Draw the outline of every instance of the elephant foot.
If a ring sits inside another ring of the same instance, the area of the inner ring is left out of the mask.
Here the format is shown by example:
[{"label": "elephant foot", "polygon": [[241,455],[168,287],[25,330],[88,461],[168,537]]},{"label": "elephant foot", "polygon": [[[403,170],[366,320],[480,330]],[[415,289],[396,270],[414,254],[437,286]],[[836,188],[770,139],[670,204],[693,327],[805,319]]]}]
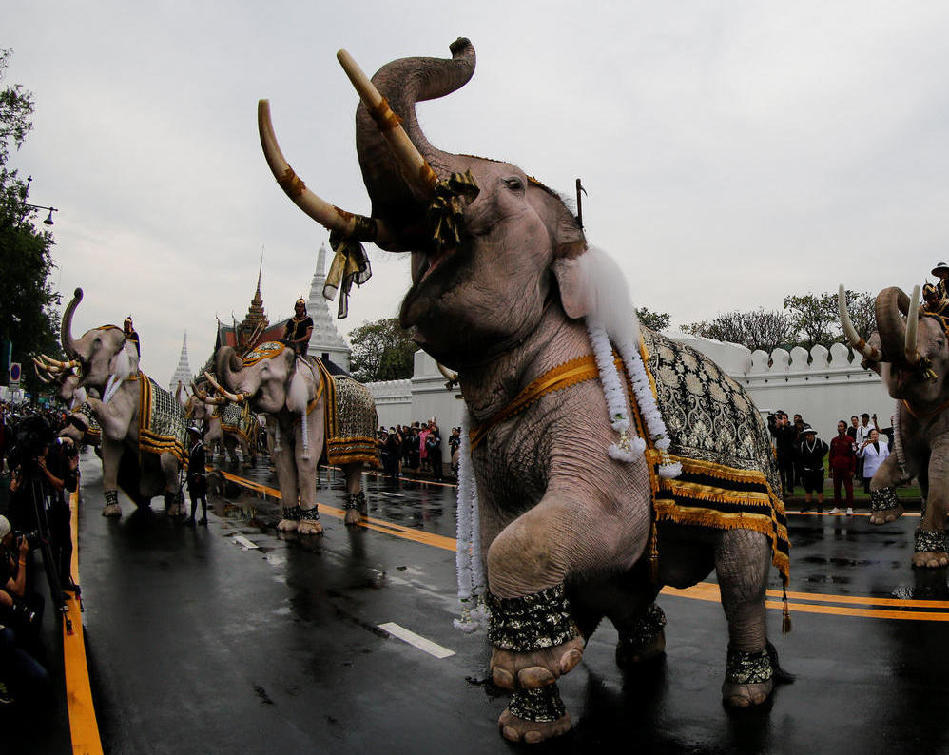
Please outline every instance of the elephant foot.
[{"label": "elephant foot", "polygon": [[758,706],[766,702],[773,689],[773,679],[766,682],[754,684],[732,684],[725,682],[722,689],[723,697],[723,702],[726,706],[734,708],[749,708]]},{"label": "elephant foot", "polygon": [[299,522],[298,520],[282,518],[277,525],[277,530],[280,532],[296,532],[299,527]]},{"label": "elephant foot", "polygon": [[364,492],[360,491],[358,493],[346,493],[344,507],[345,511],[344,524],[349,525],[358,525],[361,519],[361,512],[366,510],[366,500]]},{"label": "elephant foot", "polygon": [[323,534],[323,529],[319,521],[311,521],[301,520],[297,530],[300,535],[316,535]]},{"label": "elephant foot", "polygon": [[926,551],[914,553],[912,559],[912,566],[919,568],[927,568],[932,569],[946,567],[949,563],[949,553],[945,552]]},{"label": "elephant foot", "polygon": [[629,669],[652,660],[662,655],[665,651],[666,646],[664,628],[667,622],[665,615],[661,608],[653,602],[641,618],[637,620],[630,630],[620,632],[620,640],[617,646],[615,654],[616,663],[620,668]]},{"label": "elephant foot", "polygon": [[870,509],[869,522],[874,525],[880,525],[892,522],[901,517],[905,511],[896,496],[894,488],[890,487],[870,492]]},{"label": "elephant foot", "polygon": [[941,530],[930,530],[916,529],[914,551],[912,558],[913,567],[931,569],[944,567],[949,565],[949,553],[947,553],[947,540],[946,533]]},{"label": "elephant foot", "polygon": [[122,517],[122,511],[118,501],[117,491],[113,490],[107,490],[105,493],[105,504],[102,514],[107,517]]},{"label": "elephant foot", "polygon": [[763,704],[773,690],[774,682],[774,666],[767,648],[760,651],[746,651],[729,648],[726,661],[726,678],[722,688],[723,702],[726,706],[736,708],[749,708]]},{"label": "elephant foot", "polygon": [[510,706],[500,715],[498,723],[501,734],[509,741],[536,744],[566,733],[572,726],[570,718],[560,697],[555,684],[540,689],[532,690],[517,690],[512,696]]},{"label": "elephant foot", "polygon": [[542,687],[553,684],[560,676],[567,673],[579,664],[582,659],[584,643],[581,637],[575,637],[566,642],[555,647],[523,652],[494,648],[490,664],[494,685],[504,689],[513,689],[517,687],[529,689]]}]

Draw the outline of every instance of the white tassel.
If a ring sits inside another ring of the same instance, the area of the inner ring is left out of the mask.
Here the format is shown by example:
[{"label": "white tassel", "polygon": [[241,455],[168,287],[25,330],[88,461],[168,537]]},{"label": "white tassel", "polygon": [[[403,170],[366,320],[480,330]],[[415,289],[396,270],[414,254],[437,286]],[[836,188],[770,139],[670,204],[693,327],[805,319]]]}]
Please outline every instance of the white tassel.
[{"label": "white tassel", "polygon": [[588,318],[587,327],[606,400],[612,429],[620,434],[620,439],[609,446],[609,454],[611,458],[628,463],[632,462],[641,457],[646,447],[646,442],[631,431],[630,412],[626,392],[620,380],[613,358],[612,349],[609,336],[605,328],[599,323]]},{"label": "white tassel", "polygon": [[468,633],[486,627],[488,611],[483,598],[485,583],[481,554],[477,491],[470,449],[470,422],[467,412],[463,414],[460,440],[458,482],[456,513],[456,570],[459,600],[462,608],[461,617],[452,621],[455,628]]},{"label": "white tassel", "polygon": [[105,392],[102,401],[103,404],[107,404],[117,392],[123,383],[123,379],[115,375],[110,375],[107,381]]},{"label": "white tassel", "polygon": [[281,432],[279,423],[276,419],[274,420],[275,428],[274,452],[278,453],[282,451],[281,440]]}]

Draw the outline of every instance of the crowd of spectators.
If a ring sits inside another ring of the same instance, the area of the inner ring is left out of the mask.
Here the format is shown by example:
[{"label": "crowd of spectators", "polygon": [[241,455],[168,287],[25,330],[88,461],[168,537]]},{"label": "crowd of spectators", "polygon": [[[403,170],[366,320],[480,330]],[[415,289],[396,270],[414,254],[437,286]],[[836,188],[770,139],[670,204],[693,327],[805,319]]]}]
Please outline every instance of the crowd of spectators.
[{"label": "crowd of spectators", "polygon": [[805,499],[803,510],[810,509],[813,494],[817,495],[817,509],[823,511],[824,487],[824,457],[827,456],[827,469],[833,481],[834,493],[834,507],[830,513],[842,513],[842,508],[846,503],[846,513],[852,514],[854,503],[853,483],[855,477],[861,481],[864,493],[869,494],[870,480],[890,451],[894,428],[880,429],[876,414],[851,415],[849,426],[842,418],[837,424],[837,435],[828,444],[818,437],[817,431],[806,423],[802,415],[796,413],[791,420],[782,409],[768,415],[768,429],[773,439],[785,498],[794,494],[795,487],[803,487]]},{"label": "crowd of spectators", "polygon": [[[445,473],[445,463],[443,451],[443,439],[436,421],[433,417],[430,421],[417,421],[409,425],[399,425],[379,428],[377,440],[384,472],[394,478],[405,471],[430,476],[437,481],[443,481]],[[460,428],[455,427],[448,439],[450,454],[450,466],[453,471],[457,471],[457,455],[460,442]]]},{"label": "crowd of spectators", "polygon": [[64,591],[76,591],[70,571],[72,549],[67,496],[78,489],[78,450],[70,438],[56,435],[65,425],[65,415],[61,411],[0,402],[0,467],[3,483],[0,493],[0,577],[0,706],[21,700],[30,705],[51,692],[41,628],[46,602],[39,585],[45,581],[54,608],[59,609],[65,601]]}]

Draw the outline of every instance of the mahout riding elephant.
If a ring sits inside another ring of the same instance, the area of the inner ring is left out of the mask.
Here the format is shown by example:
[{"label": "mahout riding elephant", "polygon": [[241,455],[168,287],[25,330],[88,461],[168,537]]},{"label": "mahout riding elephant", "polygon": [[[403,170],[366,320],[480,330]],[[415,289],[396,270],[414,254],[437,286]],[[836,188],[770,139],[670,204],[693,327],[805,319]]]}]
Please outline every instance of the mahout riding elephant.
[{"label": "mahout riding elephant", "polygon": [[216,356],[216,371],[226,389],[213,376],[205,375],[223,397],[236,404],[249,403],[252,410],[266,415],[268,435],[274,436],[271,455],[276,468],[281,492],[282,517],[278,525],[280,531],[297,531],[301,534],[318,534],[322,532],[316,498],[318,463],[324,452],[328,463],[342,466],[346,480],[345,524],[358,524],[360,512],[365,512],[365,495],[360,489],[363,464],[377,465],[378,453],[374,437],[377,418],[374,401],[366,388],[348,376],[332,376],[320,361],[300,356],[280,342],[263,342],[242,357],[230,346],[221,347]]},{"label": "mahout riding elephant", "polygon": [[949,322],[941,312],[920,311],[919,288],[909,297],[898,287],[883,288],[875,302],[877,329],[866,342],[856,332],[847,313],[844,289],[841,285],[838,301],[843,329],[848,342],[864,356],[863,365],[879,374],[890,396],[897,400],[894,416],[894,447],[871,480],[871,524],[878,525],[893,521],[904,513],[895,493],[894,487],[918,476],[924,505],[916,534],[912,562],[915,567],[936,568],[949,566],[949,545],[944,528],[949,508],[949,409],[949,347],[947,341]]},{"label": "mahout riding elephant", "polygon": [[[408,58],[385,65],[369,83],[343,50],[338,55],[362,98],[355,120],[359,163],[374,209],[369,219],[340,210],[305,186],[281,155],[264,100],[258,112],[264,154],[281,187],[306,213],[333,231],[338,251],[368,240],[388,251],[412,251],[412,285],[401,305],[400,320],[426,352],[457,372],[469,416],[480,537],[489,587],[491,663],[494,684],[515,691],[498,724],[506,739],[537,742],[567,731],[571,722],[556,691],[556,680],[580,663],[586,641],[604,615],[619,629],[618,663],[627,664],[655,655],[664,647],[663,616],[653,601],[663,585],[686,588],[716,570],[729,631],[723,701],[738,707],[761,705],[772,691],[777,658],[767,640],[764,598],[770,561],[787,577],[787,534],[778,478],[764,423],[745,391],[699,353],[636,326],[629,301],[612,300],[622,290],[614,263],[589,248],[581,224],[558,195],[512,164],[438,150],[421,134],[414,103],[446,95],[466,83],[474,73],[475,53],[467,38],[451,44],[452,59]],[[621,382],[609,348],[619,349],[627,379]],[[637,398],[631,417],[618,410],[632,392]]]},{"label": "mahout riding elephant", "polygon": [[61,330],[62,346],[68,359],[64,363],[46,356],[40,357],[40,363],[50,376],[61,381],[60,398],[87,404],[100,426],[105,504],[103,516],[122,516],[117,494],[119,483],[138,507],[147,507],[154,496],[164,492],[166,514],[177,517],[182,512],[180,473],[186,465],[184,414],[180,405],[171,394],[139,370],[138,351],[119,326],[106,325],[91,329],[78,339],[71,337],[71,324],[74,313],[83,296],[82,288],[77,288],[63,316]]}]

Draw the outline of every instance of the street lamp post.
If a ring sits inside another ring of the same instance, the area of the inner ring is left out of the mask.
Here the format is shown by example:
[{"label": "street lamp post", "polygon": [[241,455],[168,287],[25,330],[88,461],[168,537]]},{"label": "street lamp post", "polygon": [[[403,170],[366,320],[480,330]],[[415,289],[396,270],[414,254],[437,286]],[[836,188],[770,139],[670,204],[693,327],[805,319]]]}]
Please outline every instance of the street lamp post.
[{"label": "street lamp post", "polygon": [[52,212],[59,211],[57,207],[37,205],[29,203],[23,203],[28,207],[35,209],[45,209],[49,211],[47,219],[43,222],[47,225],[53,225]]}]

